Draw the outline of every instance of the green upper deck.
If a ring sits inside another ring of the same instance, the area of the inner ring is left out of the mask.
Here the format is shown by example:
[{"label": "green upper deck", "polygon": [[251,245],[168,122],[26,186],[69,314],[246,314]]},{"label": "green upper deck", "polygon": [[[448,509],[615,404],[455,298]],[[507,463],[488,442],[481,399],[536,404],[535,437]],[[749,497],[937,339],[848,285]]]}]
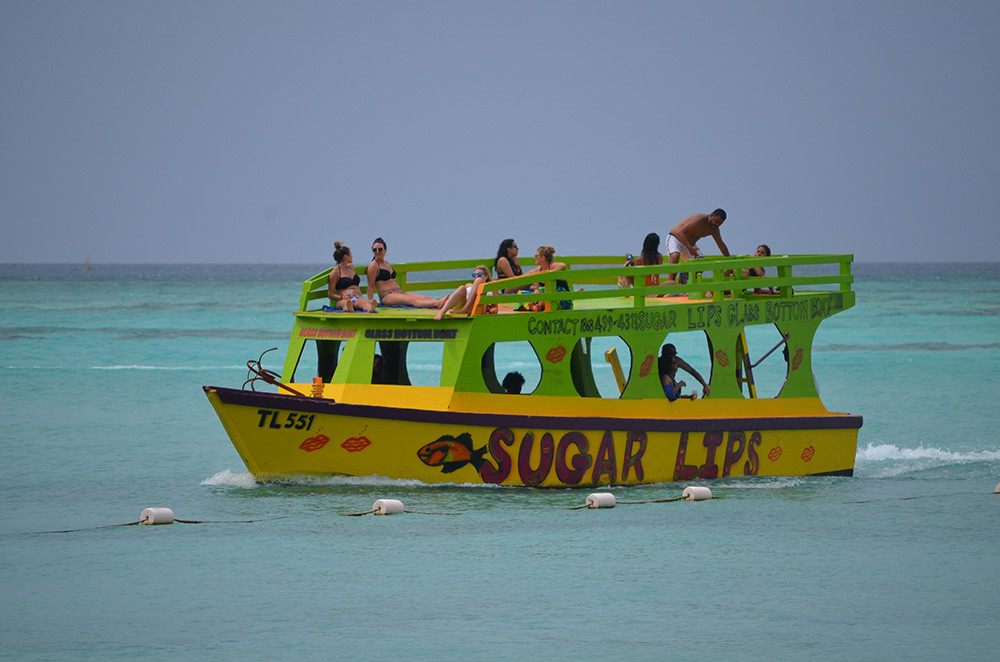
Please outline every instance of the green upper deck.
[{"label": "green upper deck", "polygon": [[[739,365],[748,365],[744,328],[753,325],[774,325],[784,343],[789,375],[780,397],[816,397],[811,370],[811,344],[820,321],[854,305],[852,255],[824,255],[707,257],[675,265],[624,267],[620,256],[558,256],[570,268],[486,283],[474,314],[449,316],[440,321],[431,319],[436,310],[379,307],[377,314],[323,312],[322,305],[328,303],[328,269],[304,282],[282,380],[292,381],[306,340],[332,339],[338,348],[345,342],[345,367],[334,375],[320,371],[325,380],[337,383],[369,383],[376,342],[400,341],[401,351],[383,345],[381,352],[405,351],[406,342],[447,338],[440,385],[468,392],[500,392],[492,368],[492,344],[507,341],[527,341],[542,362],[542,374],[535,395],[592,395],[596,391],[588,364],[592,339],[617,336],[627,344],[630,355],[620,397],[624,399],[662,397],[662,392],[651,364],[669,335],[681,332],[704,333],[709,353],[712,398],[743,397]],[[393,264],[402,289],[441,295],[470,281],[475,265],[492,266],[492,259],[459,260]],[[689,273],[688,284],[645,286],[645,274]],[[545,292],[500,294],[500,289],[543,282]],[[548,302],[549,310],[520,312],[514,308],[535,301]],[[745,277],[744,268],[765,267],[766,277]],[[634,287],[618,288],[619,276],[633,276]],[[484,303],[498,304],[499,314],[485,314]],[[556,280],[568,281],[571,291],[556,291]],[[398,384],[408,384],[404,369],[400,374]],[[757,293],[774,287],[775,294]]]},{"label": "green upper deck", "polygon": [[[754,298],[753,289],[776,288],[780,292],[770,296],[782,299],[793,299],[796,292],[825,291],[852,292],[853,277],[851,270],[853,255],[825,255],[704,257],[675,265],[664,264],[641,267],[624,267],[620,256],[599,255],[595,256],[559,256],[558,260],[568,264],[568,271],[553,271],[488,283],[483,291],[492,295],[490,303],[518,305],[534,301],[573,301],[574,307],[590,302],[594,308],[646,307],[648,297],[665,296],[674,299],[680,295],[689,300],[703,300],[707,295],[714,301]],[[492,268],[493,259],[461,260],[396,263],[397,281],[406,291],[447,292],[469,281],[468,274],[477,264]],[[307,312],[310,302],[321,299],[326,303],[330,268],[303,282],[298,312]],[[690,283],[647,287],[642,276],[669,272],[686,273],[690,275]],[[498,290],[539,282],[546,283],[548,293],[498,295]],[[743,269],[761,267],[777,272],[763,277],[743,277]],[[617,288],[618,276],[634,276],[634,287],[624,290]],[[583,291],[555,292],[555,280],[568,280],[574,291],[582,287]],[[453,272],[459,272],[463,275],[456,280]]]}]

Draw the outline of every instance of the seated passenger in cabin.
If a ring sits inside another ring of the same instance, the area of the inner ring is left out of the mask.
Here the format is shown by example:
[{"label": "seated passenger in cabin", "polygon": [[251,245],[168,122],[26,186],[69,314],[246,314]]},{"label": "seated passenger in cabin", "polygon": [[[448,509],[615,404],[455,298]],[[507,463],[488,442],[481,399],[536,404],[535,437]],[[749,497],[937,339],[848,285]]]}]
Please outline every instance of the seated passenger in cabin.
[{"label": "seated passenger in cabin", "polygon": [[[642,251],[638,257],[626,261],[626,266],[646,266],[663,264],[663,256],[658,250],[660,239],[658,233],[649,233],[645,238],[643,242]],[[644,282],[647,287],[653,287],[660,285],[660,279],[658,273],[644,276]],[[625,276],[626,280],[629,287],[634,286],[634,277],[630,276]],[[628,258],[633,257],[629,254]]]},{"label": "seated passenger in cabin", "polygon": [[[522,275],[522,268],[518,260],[518,248],[514,239],[505,239],[500,244],[494,266],[496,273],[497,280],[516,277]],[[502,293],[507,294],[514,293],[518,291],[517,287],[503,289]]]},{"label": "seated passenger in cabin", "polygon": [[521,394],[522,388],[526,380],[520,372],[514,371],[506,373],[502,383],[505,393],[510,394]]},{"label": "seated passenger in cabin", "polygon": [[331,301],[335,303],[336,308],[349,312],[354,312],[358,310],[365,312],[374,312],[377,305],[374,300],[364,297],[360,288],[360,279],[354,268],[352,255],[350,249],[338,241],[335,241],[333,257],[335,258],[337,266],[330,272],[329,279],[328,295]]},{"label": "seated passenger in cabin", "polygon": [[439,320],[443,319],[444,315],[450,311],[457,308],[456,312],[462,314],[468,314],[472,312],[479,286],[491,280],[488,269],[482,265],[478,265],[473,272],[473,281],[459,287],[446,298],[439,312],[435,314],[434,319]]},{"label": "seated passenger in cabin", "polygon": [[[766,276],[764,267],[753,267],[743,269],[743,277],[762,277]],[[760,244],[756,250],[755,255],[759,257],[770,256],[771,252],[770,248],[764,244]],[[772,294],[772,288],[756,288],[753,292],[760,294]]]},{"label": "seated passenger in cabin", "polygon": [[698,372],[676,354],[676,348],[672,343],[667,343],[662,347],[658,362],[658,370],[662,386],[665,394],[670,401],[674,401],[679,397],[695,398],[694,394],[686,396],[680,395],[680,389],[687,384],[683,381],[676,381],[676,373],[678,368],[685,370],[699,381],[703,388],[702,397],[708,397],[711,391],[709,386]]},{"label": "seated passenger in cabin", "polygon": [[396,273],[386,259],[387,246],[384,240],[380,237],[374,240],[372,247],[373,259],[367,269],[368,287],[368,298],[374,303],[374,292],[377,291],[382,304],[392,306],[408,306],[420,308],[441,308],[446,298],[437,299],[423,294],[404,292],[395,279]]}]

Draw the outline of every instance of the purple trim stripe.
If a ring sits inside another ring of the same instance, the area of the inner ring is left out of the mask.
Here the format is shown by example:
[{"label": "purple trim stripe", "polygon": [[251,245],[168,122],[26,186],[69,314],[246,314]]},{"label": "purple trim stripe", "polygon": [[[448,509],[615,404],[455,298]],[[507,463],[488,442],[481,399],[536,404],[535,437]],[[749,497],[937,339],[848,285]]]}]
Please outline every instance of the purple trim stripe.
[{"label": "purple trim stripe", "polygon": [[203,386],[204,391],[215,391],[222,402],[233,405],[345,416],[471,427],[502,427],[528,429],[611,430],[657,432],[691,432],[724,431],[736,429],[771,430],[823,429],[860,429],[863,417],[855,415],[833,415],[819,416],[683,419],[547,416],[422,410],[393,407],[337,403],[331,400],[208,386]]}]

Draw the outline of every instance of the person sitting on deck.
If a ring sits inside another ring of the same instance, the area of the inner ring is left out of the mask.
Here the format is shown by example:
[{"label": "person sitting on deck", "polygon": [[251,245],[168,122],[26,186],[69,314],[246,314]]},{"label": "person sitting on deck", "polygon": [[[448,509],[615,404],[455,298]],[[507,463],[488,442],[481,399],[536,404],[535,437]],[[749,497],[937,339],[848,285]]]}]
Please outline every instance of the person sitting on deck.
[{"label": "person sitting on deck", "polygon": [[[562,262],[552,261],[555,254],[555,248],[551,246],[541,246],[536,250],[535,257],[536,267],[526,272],[525,275],[534,274],[550,271],[566,270],[568,266]],[[571,291],[567,280],[560,279],[555,281],[556,291]],[[535,302],[527,305],[529,309],[535,311],[545,310],[545,302]],[[529,289],[533,292],[537,292],[543,288],[543,283],[539,282],[530,284]],[[560,301],[560,307],[565,309],[572,308],[572,301]]]},{"label": "person sitting on deck", "polygon": [[377,291],[382,304],[390,306],[408,306],[420,308],[439,308],[444,304],[445,298],[436,299],[422,294],[404,292],[395,279],[396,273],[386,259],[387,246],[384,240],[380,237],[374,240],[372,247],[374,257],[367,270],[368,286],[368,298],[374,302],[374,292]]},{"label": "person sitting on deck", "polygon": [[439,321],[451,310],[458,308],[455,312],[462,314],[468,314],[472,312],[478,290],[481,284],[491,281],[489,271],[485,266],[479,265],[473,271],[473,281],[459,287],[446,298],[439,312],[435,314],[434,319]]},{"label": "person sitting on deck", "polygon": [[674,402],[679,396],[694,399],[695,395],[680,396],[680,389],[687,384],[683,381],[676,381],[676,369],[681,368],[693,376],[702,384],[703,390],[702,397],[709,397],[711,390],[708,384],[697,371],[676,354],[676,347],[670,343],[665,343],[662,348],[658,361],[658,370],[662,386],[667,399]]},{"label": "person sitting on deck", "polygon": [[[743,269],[743,277],[763,277],[766,275],[764,267],[751,267]],[[771,252],[770,248],[765,244],[760,244],[756,250],[755,255],[759,257],[770,256]],[[773,292],[772,288],[757,288],[753,291],[758,294],[770,294]]]},{"label": "person sitting on deck", "polygon": [[[497,280],[516,277],[522,275],[522,268],[518,260],[518,247],[514,239],[509,238],[502,241],[498,249],[497,255],[494,266],[496,273]],[[514,293],[518,291],[517,287],[503,289],[502,293],[507,294]]]},{"label": "person sitting on deck", "polygon": [[[658,250],[660,238],[657,233],[650,233],[644,238],[641,254],[637,257],[626,263],[629,266],[645,266],[663,264],[663,256]],[[644,282],[647,287],[659,286],[660,282],[659,274],[649,274],[644,277]],[[627,283],[630,287],[634,286],[634,277],[630,276],[625,276]]]},{"label": "person sitting on deck", "polygon": [[329,280],[328,295],[331,301],[335,301],[335,307],[350,313],[359,310],[365,312],[374,312],[377,305],[374,300],[364,297],[360,288],[360,277],[356,274],[350,249],[339,241],[335,241],[333,255],[337,265],[329,274]]}]

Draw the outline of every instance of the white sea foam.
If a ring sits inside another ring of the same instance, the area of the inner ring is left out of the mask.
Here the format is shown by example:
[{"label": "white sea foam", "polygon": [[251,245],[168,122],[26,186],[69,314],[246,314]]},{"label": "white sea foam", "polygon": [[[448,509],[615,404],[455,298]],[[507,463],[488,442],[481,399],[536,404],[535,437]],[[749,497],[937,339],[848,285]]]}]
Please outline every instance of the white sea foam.
[{"label": "white sea foam", "polygon": [[869,443],[865,449],[859,449],[856,456],[856,462],[871,462],[929,460],[948,462],[971,462],[1000,460],[1000,450],[992,450],[957,452],[933,447],[901,448],[893,444],[875,444]]},{"label": "white sea foam", "polygon": [[[713,488],[740,489],[779,490],[797,487],[806,483],[814,478],[804,477],[766,476],[768,477],[754,477],[748,480],[745,476],[731,480],[721,479],[710,481],[703,483]],[[697,481],[692,481],[693,485]]]},{"label": "white sea foam", "polygon": [[[422,481],[410,479],[396,479],[374,475],[366,476],[288,476],[278,482],[293,485],[316,486],[348,486],[405,488],[418,487],[454,487],[492,489],[504,488],[504,486],[479,483],[426,483]],[[243,488],[252,488],[259,485],[250,472],[236,473],[226,469],[202,481],[201,485],[219,486]]]},{"label": "white sea foam", "polygon": [[246,488],[250,488],[255,486],[256,482],[252,474],[248,472],[236,474],[232,473],[228,468],[202,481],[200,485],[222,486]]},{"label": "white sea foam", "polygon": [[[417,487],[430,485],[418,480],[395,479],[374,475],[357,477],[351,476],[287,476],[277,482],[295,485],[322,486],[381,486],[404,487]],[[257,487],[258,483],[250,472],[234,473],[226,469],[202,481],[202,485],[222,486],[244,488],[250,488]]]}]

